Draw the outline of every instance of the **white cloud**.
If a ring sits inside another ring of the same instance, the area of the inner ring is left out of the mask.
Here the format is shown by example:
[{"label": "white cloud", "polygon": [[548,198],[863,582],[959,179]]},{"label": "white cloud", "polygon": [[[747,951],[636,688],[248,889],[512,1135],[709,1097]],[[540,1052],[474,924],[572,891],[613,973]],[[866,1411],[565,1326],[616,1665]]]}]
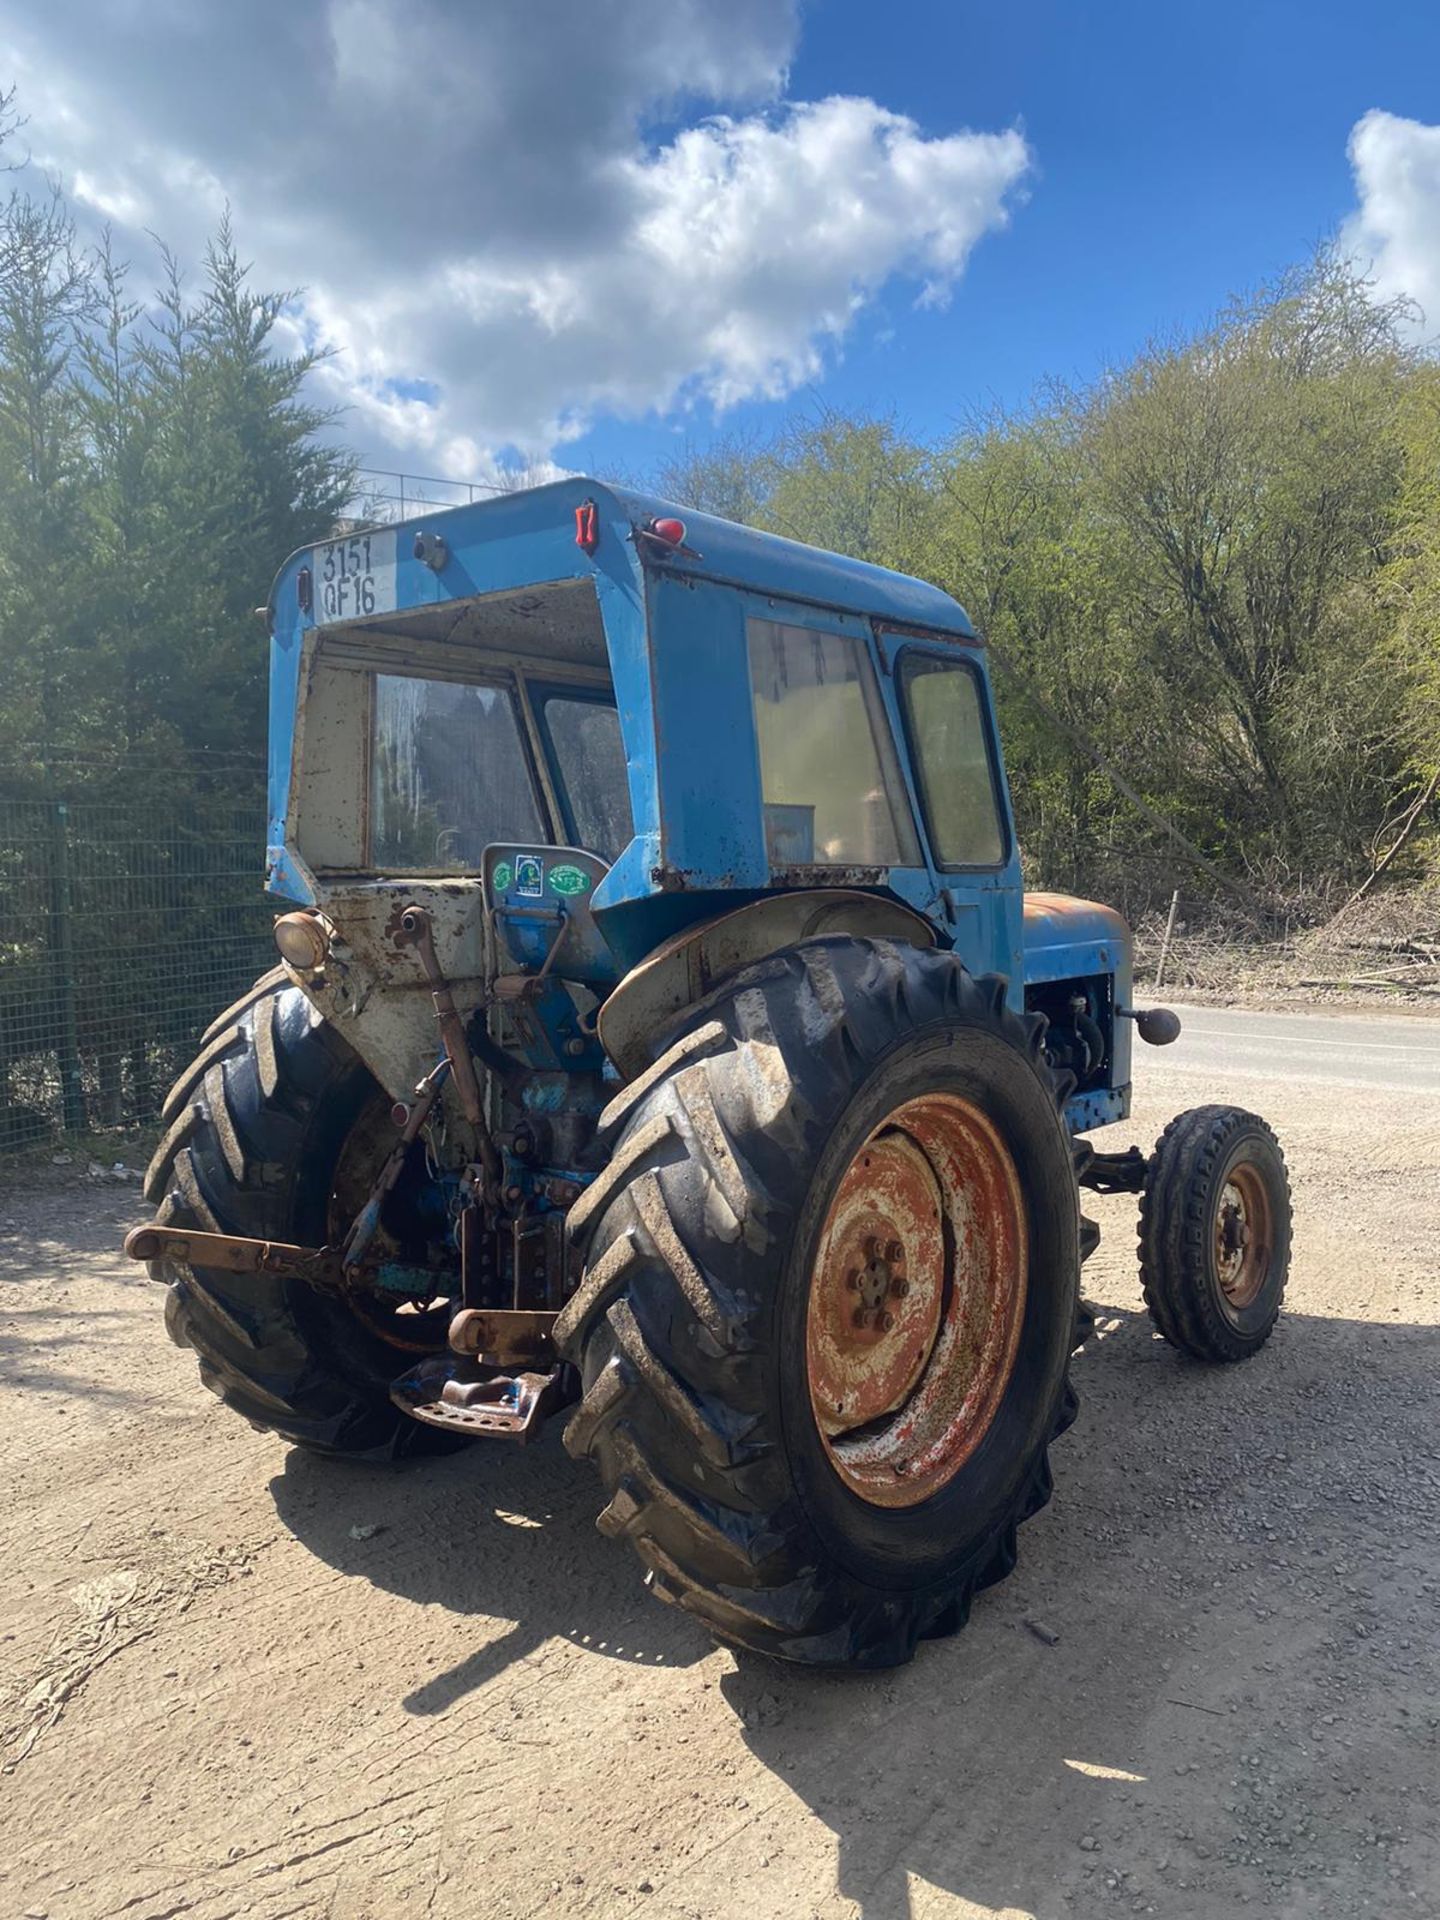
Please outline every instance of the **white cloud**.
[{"label": "white cloud", "polygon": [[225,200],[261,282],[306,288],[292,323],[299,335],[336,352],[316,380],[326,397],[351,408],[345,430],[376,459],[481,471],[506,447],[543,459],[597,416],[782,395],[821,373],[865,304],[897,275],[926,303],[945,300],[983,233],[1003,225],[1030,163],[1018,132],[927,134],[869,99],[787,100],[784,90],[798,32],[797,0],[672,0],[637,13],[631,0],[258,0],[245,7],[51,0],[43,16],[20,0],[0,0],[0,30],[15,49],[30,150],[66,183],[82,211],[116,226],[119,251],[143,250],[148,226],[194,261]]},{"label": "white cloud", "polygon": [[1372,109],[1354,127],[1348,147],[1359,200],[1358,210],[1345,225],[1343,238],[1346,248],[1374,278],[1381,297],[1404,296],[1420,307],[1419,331],[1425,339],[1440,336],[1440,128]]}]

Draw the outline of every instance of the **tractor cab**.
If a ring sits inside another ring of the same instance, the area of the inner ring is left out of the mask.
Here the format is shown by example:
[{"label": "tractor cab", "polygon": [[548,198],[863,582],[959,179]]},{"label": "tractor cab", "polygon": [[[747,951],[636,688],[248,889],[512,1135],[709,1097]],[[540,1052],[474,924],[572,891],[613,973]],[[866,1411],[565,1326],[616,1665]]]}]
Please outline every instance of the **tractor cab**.
[{"label": "tractor cab", "polygon": [[[330,926],[327,1013],[363,989],[369,1011],[358,1049],[396,1097],[412,1081],[419,1042],[411,962],[386,928],[399,897],[430,901],[439,958],[462,1003],[478,1004],[498,970],[543,968],[549,986],[525,1052],[535,1067],[631,1065],[640,1052],[632,1028],[654,1015],[658,950],[672,999],[718,939],[725,963],[761,955],[817,916],[953,950],[975,974],[1001,974],[1017,1009],[1029,994],[1071,1038],[1081,1091],[1073,1119],[1090,1126],[1125,1112],[1129,1044],[1113,1005],[1128,994],[1129,938],[1119,916],[1049,896],[1042,914],[1027,914],[983,647],[963,609],[931,585],[580,479],[398,525],[353,531],[292,557],[273,590],[270,890]],[[596,1006],[642,967],[643,983],[595,1021]],[[583,987],[575,1021],[564,1019],[560,983]],[[566,940],[545,947],[546,913],[572,924]],[[587,934],[581,979],[574,922],[583,910]]]}]

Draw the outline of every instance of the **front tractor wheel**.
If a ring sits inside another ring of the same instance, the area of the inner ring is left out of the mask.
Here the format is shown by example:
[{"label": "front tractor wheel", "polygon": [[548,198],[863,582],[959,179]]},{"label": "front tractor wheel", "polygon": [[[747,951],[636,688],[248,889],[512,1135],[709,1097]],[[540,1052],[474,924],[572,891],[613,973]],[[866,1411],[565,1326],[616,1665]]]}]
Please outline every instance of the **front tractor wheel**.
[{"label": "front tractor wheel", "polygon": [[1176,1348],[1208,1362],[1233,1362],[1249,1357],[1269,1338],[1279,1314],[1288,1273],[1291,1236],[1291,1199],[1283,1154],[1270,1127],[1256,1115],[1234,1107],[1211,1104],[1182,1113],[1165,1129],[1149,1162],[1141,1201],[1139,1231],[1141,1275],[1145,1300],[1158,1331]]},{"label": "front tractor wheel", "polygon": [[1069,1082],[1052,1074],[1039,1050],[1043,1022],[1008,1011],[1002,981],[974,979],[952,955],[838,936],[806,943],[748,969],[686,1016],[686,1030],[614,1104],[612,1162],[572,1211],[571,1229],[585,1253],[585,1274],[556,1331],[583,1378],[585,1396],[565,1436],[571,1451],[594,1459],[611,1495],[599,1526],[632,1541],[657,1595],[689,1610],[727,1642],[810,1664],[888,1666],[909,1658],[919,1638],[963,1625],[974,1592],[1011,1571],[1017,1526],[1049,1499],[1048,1444],[1074,1417],[1066,1370],[1076,1325],[1080,1227],[1070,1146],[1058,1110]]}]

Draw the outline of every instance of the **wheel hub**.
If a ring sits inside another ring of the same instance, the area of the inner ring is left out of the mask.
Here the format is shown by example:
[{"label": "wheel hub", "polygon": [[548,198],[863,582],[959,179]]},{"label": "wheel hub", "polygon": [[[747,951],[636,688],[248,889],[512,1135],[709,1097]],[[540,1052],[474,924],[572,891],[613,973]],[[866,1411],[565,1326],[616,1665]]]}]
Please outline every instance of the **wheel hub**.
[{"label": "wheel hub", "polygon": [[916,1506],[944,1486],[984,1438],[1012,1370],[1026,1291],[1026,1230],[1018,1176],[1008,1149],[989,1119],[958,1096],[933,1094],[903,1104],[869,1135],[842,1174],[826,1217],[813,1266],[807,1320],[807,1369],[812,1410],[832,1464],[850,1489],[874,1505]]},{"label": "wheel hub", "polygon": [[828,1216],[821,1264],[812,1290],[810,1340],[812,1401],[822,1432],[836,1436],[892,1413],[912,1390],[931,1351],[939,1323],[945,1272],[940,1189],[924,1154],[902,1133],[869,1141],[845,1174]]},{"label": "wheel hub", "polygon": [[1245,1161],[1231,1168],[1222,1188],[1215,1226],[1215,1262],[1219,1283],[1229,1308],[1238,1310],[1252,1303],[1263,1287],[1269,1269],[1271,1235],[1268,1197],[1259,1171]]}]

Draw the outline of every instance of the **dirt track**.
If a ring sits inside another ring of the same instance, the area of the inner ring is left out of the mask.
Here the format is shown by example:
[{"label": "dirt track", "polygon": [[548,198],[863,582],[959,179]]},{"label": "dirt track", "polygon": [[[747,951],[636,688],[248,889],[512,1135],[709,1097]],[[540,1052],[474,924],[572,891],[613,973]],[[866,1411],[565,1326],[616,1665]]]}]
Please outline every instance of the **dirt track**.
[{"label": "dirt track", "polygon": [[113,1251],[137,1204],[128,1190],[0,1187],[0,1307],[6,1503],[0,1522],[0,1914],[135,1920],[387,1920],[393,1915],[854,1916],[1157,1914],[1197,1920],[1263,1910],[1299,1918],[1440,1913],[1440,1375],[1440,1097],[1303,1086],[1280,1096],[1171,1072],[1150,1057],[1131,1137],[1147,1141],[1177,1106],[1238,1095],[1264,1107],[1286,1142],[1299,1210],[1291,1310],[1264,1356],[1219,1374],[1183,1364],[1148,1334],[1133,1273],[1133,1202],[1099,1202],[1107,1236],[1086,1287],[1110,1312],[1077,1368],[1082,1420],[1056,1450],[1057,1500],[1024,1531],[1020,1571],[980,1601],[969,1629],[889,1677],[824,1679],[733,1656],[645,1595],[629,1555],[594,1532],[598,1488],[551,1437],[527,1454],[485,1449],[392,1473],[318,1464],[226,1415],[161,1333],[158,1292]]}]

